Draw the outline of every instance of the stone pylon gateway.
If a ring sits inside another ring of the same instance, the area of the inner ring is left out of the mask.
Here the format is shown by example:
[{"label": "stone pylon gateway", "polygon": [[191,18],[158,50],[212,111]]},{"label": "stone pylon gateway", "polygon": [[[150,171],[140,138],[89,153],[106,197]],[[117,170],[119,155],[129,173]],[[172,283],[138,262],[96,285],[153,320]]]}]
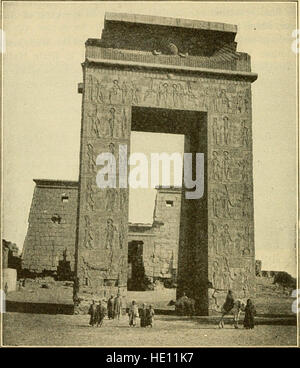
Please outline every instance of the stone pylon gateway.
[{"label": "stone pylon gateway", "polygon": [[251,84],[258,76],[251,72],[250,55],[236,51],[237,45],[235,41],[237,30],[235,25],[202,21],[128,14],[106,13],[101,39],[87,39],[85,58],[83,65],[83,82],[79,86],[79,91],[82,95],[82,116],[79,191],[75,267],[77,278],[74,295],[81,300],[81,305],[88,299],[96,295],[105,296],[119,292],[126,295],[128,244],[128,188],[99,189],[96,184],[97,165],[96,158],[101,152],[113,152],[118,163],[119,144],[127,144],[129,152],[131,131],[185,134],[185,152],[200,152],[205,154],[205,185],[204,196],[199,199],[187,199],[182,194],[178,263],[178,282],[177,295],[181,296],[184,291],[196,300],[197,314],[206,315],[220,308],[228,289],[232,289],[238,297],[246,297],[253,294],[255,286],[252,149]]}]

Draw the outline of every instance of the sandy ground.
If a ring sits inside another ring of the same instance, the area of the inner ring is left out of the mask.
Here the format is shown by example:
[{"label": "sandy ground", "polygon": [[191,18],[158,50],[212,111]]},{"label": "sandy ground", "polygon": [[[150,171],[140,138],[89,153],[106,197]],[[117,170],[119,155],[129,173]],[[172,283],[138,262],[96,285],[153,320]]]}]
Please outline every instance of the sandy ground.
[{"label": "sandy ground", "polygon": [[[242,328],[243,315],[241,315],[240,321],[241,329],[235,330],[231,324],[231,317],[227,317],[225,329],[220,330],[217,326],[217,316],[211,317],[196,317],[192,318],[169,315],[156,315],[154,328],[143,329],[139,327],[129,329],[127,316],[123,316],[120,321],[105,320],[102,328],[93,328],[88,325],[89,315],[40,314],[8,312],[3,315],[3,344],[10,346],[129,346],[231,346],[296,346],[296,317],[292,312],[291,307],[293,300],[290,295],[267,279],[258,279],[255,303],[258,315],[256,319],[257,325],[254,330],[246,330]],[[49,284],[49,289],[41,288],[40,284],[32,281],[27,283],[25,288],[18,291],[9,293],[7,300],[26,303],[72,303],[72,286],[61,283]],[[155,309],[175,309],[168,306],[169,301],[176,298],[176,289],[165,289],[161,290],[142,292],[127,292],[127,303],[135,299],[140,306],[143,302],[154,305]]]},{"label": "sandy ground", "polygon": [[136,327],[130,329],[127,316],[123,316],[120,321],[105,319],[102,327],[97,328],[88,326],[89,316],[79,315],[75,316],[13,313],[4,313],[4,322],[3,341],[4,345],[21,346],[125,346],[133,347],[138,346],[260,346],[291,346],[296,345],[296,326],[280,325],[263,325],[259,324],[252,330],[245,330],[241,327],[237,331],[231,324],[231,320],[227,319],[225,329],[219,329],[216,324],[216,318],[195,317],[191,319],[186,317],[166,316],[156,316],[154,328],[144,328]]}]

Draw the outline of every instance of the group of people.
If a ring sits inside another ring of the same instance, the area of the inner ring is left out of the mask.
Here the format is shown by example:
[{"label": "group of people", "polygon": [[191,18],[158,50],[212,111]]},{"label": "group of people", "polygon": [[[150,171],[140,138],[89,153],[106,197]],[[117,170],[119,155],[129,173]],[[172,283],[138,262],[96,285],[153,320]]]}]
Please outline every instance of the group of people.
[{"label": "group of people", "polygon": [[88,313],[90,316],[90,318],[89,325],[93,327],[101,327],[103,323],[104,318],[106,315],[106,308],[104,304],[105,300],[101,301],[100,299],[97,305],[94,300],[93,300],[91,305],[90,305]]},{"label": "group of people", "polygon": [[136,326],[137,318],[140,318],[140,327],[153,327],[153,322],[155,313],[153,308],[150,304],[148,308],[145,302],[143,304],[141,309],[139,309],[135,301],[132,301],[131,305],[128,312],[129,316],[129,325],[130,327],[134,327]]},{"label": "group of people", "polygon": [[233,312],[234,318],[234,326],[237,330],[238,326],[239,316],[241,311],[245,311],[245,315],[243,324],[245,329],[253,329],[255,324],[255,320],[256,310],[254,305],[251,299],[248,299],[246,303],[239,299],[235,299],[231,290],[228,290],[225,302],[222,307],[221,313],[222,313],[221,317],[218,324],[219,328],[224,328],[224,316],[228,314]]},{"label": "group of people", "polygon": [[[104,299],[96,304],[94,300],[93,300],[91,305],[90,305],[88,313],[90,317],[89,325],[97,327],[102,326],[104,318],[107,314],[108,319],[120,319],[122,312],[123,307],[122,304],[122,298],[120,294],[115,297],[112,295],[107,302]],[[151,304],[148,308],[145,302],[140,309],[135,301],[132,302],[128,310],[129,322],[129,327],[135,327],[137,324],[137,319],[140,318],[140,327],[153,327],[153,322],[155,313]]]},{"label": "group of people", "polygon": [[[245,329],[253,329],[255,324],[256,309],[251,299],[248,299],[246,303],[240,299],[235,299],[231,290],[228,290],[225,302],[222,307],[221,312],[222,314],[218,324],[219,328],[224,328],[224,316],[233,313],[234,317],[234,327],[238,328],[239,317],[242,310],[245,312],[244,322],[243,324]],[[89,309],[90,320],[89,325],[94,326],[101,327],[104,319],[107,314],[108,319],[120,319],[122,312],[122,298],[120,294],[115,297],[112,295],[107,302],[105,300],[99,301],[97,305],[93,299]],[[137,319],[140,319],[140,327],[153,327],[155,312],[152,305],[147,306],[145,302],[140,309],[134,299],[128,309],[129,323],[129,327],[135,327],[137,324]]]}]

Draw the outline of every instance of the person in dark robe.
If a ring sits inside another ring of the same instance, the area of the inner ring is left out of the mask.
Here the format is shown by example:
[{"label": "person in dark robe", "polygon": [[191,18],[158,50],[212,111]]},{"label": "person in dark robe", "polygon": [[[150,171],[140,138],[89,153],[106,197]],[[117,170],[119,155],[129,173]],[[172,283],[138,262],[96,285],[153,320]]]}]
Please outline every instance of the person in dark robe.
[{"label": "person in dark robe", "polygon": [[254,318],[255,320],[256,311],[255,307],[252,302],[250,298],[249,300],[248,298],[245,310],[244,324],[244,328],[247,329],[253,329],[255,324]]},{"label": "person in dark robe", "polygon": [[122,298],[119,292],[118,292],[117,296],[114,301],[114,318],[120,319],[120,318],[122,311]]},{"label": "person in dark robe", "polygon": [[147,315],[147,320],[146,325],[152,327],[153,327],[154,317],[155,313],[153,308],[152,305],[150,305],[147,312],[148,312]]},{"label": "person in dark robe", "polygon": [[142,307],[139,312],[140,318],[140,326],[142,327],[146,327],[147,325],[147,321],[148,311],[146,303],[143,303]]},{"label": "person in dark robe", "polygon": [[218,324],[219,328],[224,328],[224,317],[225,315],[230,313],[234,306],[234,299],[233,294],[231,290],[228,290],[228,291],[225,302],[222,307],[221,313],[222,313],[221,317]]},{"label": "person in dark robe", "polygon": [[108,300],[107,305],[108,319],[113,319],[114,317],[114,297],[112,294],[111,296]]},{"label": "person in dark robe", "polygon": [[99,301],[99,303],[96,308],[96,313],[97,327],[102,326],[104,318],[106,314],[106,309],[104,303],[104,302]]},{"label": "person in dark robe", "polygon": [[93,300],[91,305],[90,305],[88,313],[90,316],[90,318],[89,325],[93,327],[96,324],[97,320],[97,315],[96,311],[97,307],[94,300]]}]

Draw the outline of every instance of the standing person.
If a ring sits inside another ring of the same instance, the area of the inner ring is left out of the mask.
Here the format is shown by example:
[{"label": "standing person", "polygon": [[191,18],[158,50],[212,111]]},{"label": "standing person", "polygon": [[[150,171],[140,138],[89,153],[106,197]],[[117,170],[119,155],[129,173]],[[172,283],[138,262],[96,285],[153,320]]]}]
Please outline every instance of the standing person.
[{"label": "standing person", "polygon": [[104,318],[106,314],[106,309],[104,304],[104,300],[103,302],[99,301],[99,305],[98,303],[96,310],[97,320],[97,327],[102,326]]},{"label": "standing person", "polygon": [[97,312],[96,314],[97,307],[94,300],[92,300],[92,304],[90,305],[88,313],[90,316],[90,318],[89,325],[93,327],[96,324],[97,320]]},{"label": "standing person", "polygon": [[143,303],[142,308],[140,310],[140,314],[139,312],[140,318],[140,326],[142,327],[146,327],[147,325],[147,318],[148,312],[146,303]]},{"label": "standing person", "polygon": [[225,302],[221,310],[222,314],[221,318],[218,324],[219,328],[224,328],[224,322],[223,320],[225,315],[227,314],[233,309],[234,305],[234,298],[231,290],[228,290],[228,291]]},{"label": "standing person", "polygon": [[136,325],[136,318],[140,317],[139,316],[138,309],[137,305],[135,301],[132,301],[132,303],[129,309],[129,326],[131,327],[135,327]]},{"label": "standing person", "polygon": [[108,319],[113,319],[114,317],[114,297],[112,294],[111,296],[108,300],[107,305]]},{"label": "standing person", "polygon": [[117,318],[119,321],[122,311],[122,298],[120,294],[120,292],[119,291],[114,301],[114,318]]},{"label": "standing person", "polygon": [[249,329],[253,329],[255,324],[254,320],[255,314],[256,316],[256,311],[255,307],[252,302],[250,298],[249,300],[248,298],[245,310],[244,324],[244,328]]},{"label": "standing person", "polygon": [[153,305],[150,305],[148,311],[147,322],[147,326],[150,325],[148,326],[153,327],[154,316],[155,314],[154,310],[152,306]]},{"label": "standing person", "polygon": [[6,281],[4,288],[4,292],[6,296],[8,292],[8,283]]}]

